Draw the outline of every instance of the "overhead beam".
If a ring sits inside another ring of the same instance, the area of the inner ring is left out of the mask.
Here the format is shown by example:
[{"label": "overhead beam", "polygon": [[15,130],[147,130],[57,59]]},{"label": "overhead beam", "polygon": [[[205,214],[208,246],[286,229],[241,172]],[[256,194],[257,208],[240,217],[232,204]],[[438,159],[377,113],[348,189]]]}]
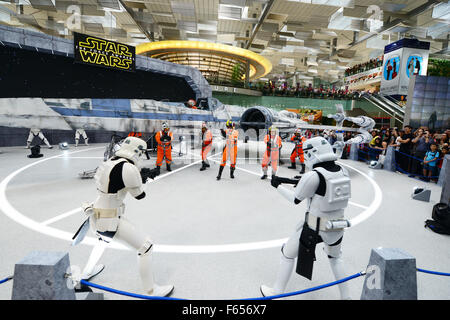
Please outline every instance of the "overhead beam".
[{"label": "overhead beam", "polygon": [[133,10],[126,5],[123,0],[118,0],[119,2],[124,8],[130,16],[133,21],[136,25],[147,38],[148,40],[152,42],[155,41],[153,32],[151,33],[148,32],[136,18]]},{"label": "overhead beam", "polygon": [[398,18],[390,22],[379,30],[374,33],[372,33],[360,38],[360,39],[351,43],[347,49],[353,48],[355,46],[382,33],[394,28],[403,22],[407,21],[428,10],[433,7],[437,4],[443,2],[439,0],[428,0],[427,2],[420,6],[414,9],[409,12],[402,18]]},{"label": "overhead beam", "polygon": [[262,25],[267,16],[275,1],[276,0],[269,0],[266,4],[258,21],[258,22],[253,29],[252,32],[250,39],[246,44],[245,49],[249,49],[255,37]]}]

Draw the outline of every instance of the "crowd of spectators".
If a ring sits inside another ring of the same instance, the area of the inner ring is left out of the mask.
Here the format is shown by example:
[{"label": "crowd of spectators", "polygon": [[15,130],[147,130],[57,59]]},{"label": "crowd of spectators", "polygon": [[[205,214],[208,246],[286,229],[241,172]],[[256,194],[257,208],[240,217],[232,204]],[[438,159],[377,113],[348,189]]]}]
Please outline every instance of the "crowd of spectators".
[{"label": "crowd of spectators", "polygon": [[298,85],[294,87],[287,85],[287,83],[276,86],[269,83],[265,83],[261,90],[264,96],[281,96],[303,98],[327,99],[342,100],[346,100],[359,99],[361,95],[357,92],[351,91],[347,89],[325,88],[321,86],[317,87],[307,86],[302,86]]},{"label": "crowd of spectators", "polygon": [[[449,153],[450,135],[450,128],[443,131],[436,131],[430,130],[426,127],[421,127],[414,130],[411,126],[406,126],[401,131],[397,128],[390,128],[374,129],[371,133],[373,138],[369,143],[359,146],[360,150],[360,160],[367,161],[372,161],[377,160],[383,162],[388,147],[391,146],[395,148],[395,158],[397,165],[397,170],[402,173],[406,174],[410,177],[416,177],[424,181],[430,181],[437,182],[445,155]],[[319,130],[307,130],[305,134],[306,138],[317,136],[324,136],[333,145],[337,138],[335,131]],[[350,145],[346,145],[342,157],[344,159],[348,158],[350,151]],[[350,139],[357,133],[349,132],[345,132],[344,137],[344,142]]]},{"label": "crowd of spectators", "polygon": [[358,64],[345,70],[345,77],[349,76],[363,72],[374,69],[374,68],[381,67],[383,64],[383,57],[381,56],[364,63]]},{"label": "crowd of spectators", "polygon": [[450,129],[443,131],[436,131],[430,130],[426,127],[422,127],[414,129],[410,126],[406,126],[402,131],[396,128],[383,128],[380,130],[372,130],[372,136],[373,138],[366,149],[368,152],[369,160],[374,160],[379,159],[379,155],[384,156],[388,146],[393,146],[396,150],[395,157],[398,171],[407,174],[411,177],[417,177],[425,181],[432,181],[437,182],[444,156],[448,153],[449,147]]}]

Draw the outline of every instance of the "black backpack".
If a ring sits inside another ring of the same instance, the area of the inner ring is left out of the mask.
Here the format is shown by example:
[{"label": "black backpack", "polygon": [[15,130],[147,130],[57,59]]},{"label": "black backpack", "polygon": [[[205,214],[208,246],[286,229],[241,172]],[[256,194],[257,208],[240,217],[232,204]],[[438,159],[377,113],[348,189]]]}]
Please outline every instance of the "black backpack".
[{"label": "black backpack", "polygon": [[433,206],[432,217],[433,220],[425,220],[425,227],[427,227],[431,230],[437,233],[442,234],[450,235],[450,208],[447,204],[443,203],[438,203]]}]

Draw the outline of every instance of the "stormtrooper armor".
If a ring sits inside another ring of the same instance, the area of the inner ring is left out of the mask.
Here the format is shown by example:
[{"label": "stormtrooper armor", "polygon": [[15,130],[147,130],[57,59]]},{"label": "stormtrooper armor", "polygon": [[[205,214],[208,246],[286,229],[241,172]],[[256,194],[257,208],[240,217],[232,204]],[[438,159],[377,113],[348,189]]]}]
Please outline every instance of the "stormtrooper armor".
[{"label": "stormtrooper armor", "polygon": [[[316,137],[305,141],[304,147],[305,159],[306,166],[312,170],[304,174],[295,189],[279,185],[276,178],[272,180],[272,185],[278,189],[279,193],[289,201],[297,204],[306,199],[307,203],[307,211],[305,215],[305,219],[298,224],[294,233],[284,245],[281,250],[282,254],[276,280],[273,287],[262,285],[260,289],[264,297],[283,293],[285,289],[295,265],[295,259],[298,258],[296,272],[308,279],[312,278],[313,263],[315,259],[315,248],[317,243],[324,242],[324,250],[328,257],[334,275],[337,280],[346,277],[341,257],[341,245],[345,227],[349,227],[349,222],[344,217],[344,212],[351,194],[350,181],[347,171],[335,163],[337,159],[330,144],[322,137]],[[349,291],[346,283],[340,283],[339,288],[342,299],[349,299]]]},{"label": "stormtrooper armor", "polygon": [[116,152],[115,156],[100,165],[96,173],[95,178],[98,192],[98,196],[91,206],[86,207],[84,211],[88,214],[91,227],[98,237],[99,241],[92,251],[87,264],[82,274],[82,279],[88,279],[102,270],[102,266],[96,265],[108,242],[115,240],[123,241],[137,251],[140,277],[146,294],[154,296],[167,296],[173,291],[173,285],[159,286],[154,283],[152,269],[152,257],[153,241],[130,222],[124,215],[125,208],[124,199],[128,193],[138,200],[143,199],[145,195],[142,179],[138,166],[139,162],[147,147],[145,141],[135,137],[127,137],[123,142],[121,148]]},{"label": "stormtrooper armor", "polygon": [[75,146],[77,147],[79,143],[80,137],[81,135],[83,138],[86,146],[87,144],[88,146],[88,140],[89,140],[86,133],[84,129],[77,129],[75,133]]},{"label": "stormtrooper armor", "polygon": [[29,135],[27,140],[27,144],[26,148],[29,149],[31,145],[31,144],[35,137],[39,137],[51,150],[53,148],[48,141],[39,128],[33,127],[30,130]]}]

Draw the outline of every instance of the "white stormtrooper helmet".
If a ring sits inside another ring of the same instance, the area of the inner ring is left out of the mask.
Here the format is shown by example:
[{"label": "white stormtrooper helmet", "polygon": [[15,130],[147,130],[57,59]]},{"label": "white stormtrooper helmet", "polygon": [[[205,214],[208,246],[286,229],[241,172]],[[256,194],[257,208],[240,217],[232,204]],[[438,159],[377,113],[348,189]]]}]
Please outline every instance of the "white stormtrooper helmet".
[{"label": "white stormtrooper helmet", "polygon": [[324,138],[319,136],[309,139],[304,142],[303,147],[305,163],[308,168],[312,169],[315,164],[328,161],[333,161],[337,160],[337,156],[333,151],[333,149],[329,142]]},{"label": "white stormtrooper helmet", "polygon": [[116,153],[115,151],[115,156],[125,158],[132,161],[137,166],[141,157],[144,153],[147,148],[147,145],[145,141],[139,138],[134,137],[130,136],[125,139],[122,143],[120,148]]}]

